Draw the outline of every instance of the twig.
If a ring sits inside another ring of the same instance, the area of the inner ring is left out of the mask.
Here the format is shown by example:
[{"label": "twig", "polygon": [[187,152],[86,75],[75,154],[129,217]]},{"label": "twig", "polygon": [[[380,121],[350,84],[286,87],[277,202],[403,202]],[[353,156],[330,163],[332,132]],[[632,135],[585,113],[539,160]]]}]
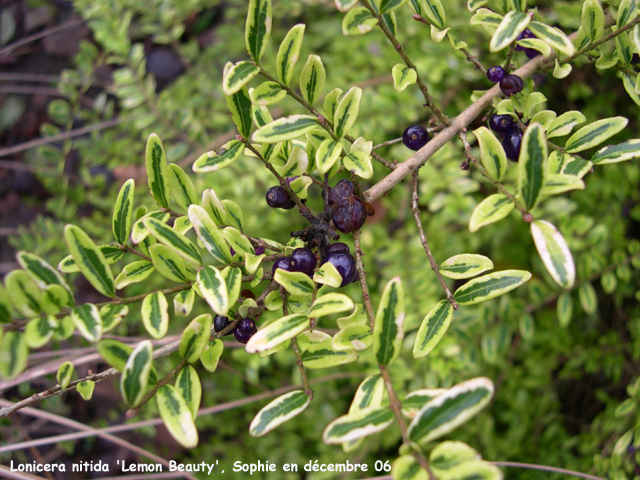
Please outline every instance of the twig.
[{"label": "twig", "polygon": [[428,88],[422,79],[415,64],[411,60],[406,53],[397,39],[387,26],[383,18],[372,6],[370,0],[361,0],[363,4],[378,21],[377,25],[392,44],[404,62],[407,67],[416,70],[417,78],[416,82],[425,99],[426,105],[436,116],[442,124],[447,125],[450,123],[450,119],[436,106],[433,99],[428,90]]},{"label": "twig", "polygon": [[0,49],[0,55],[6,55],[15,49],[39,39],[58,32],[78,25],[84,23],[85,19],[76,19],[47,29],[19,40]]},{"label": "twig", "polygon": [[123,252],[126,252],[134,254],[150,262],[152,261],[151,258],[140,252],[139,252],[132,247],[127,245],[113,244],[110,245],[120,248]]},{"label": "twig", "polygon": [[358,230],[354,232],[354,246],[356,261],[356,268],[358,272],[359,279],[363,297],[363,303],[368,317],[371,332],[373,332],[375,323],[375,319],[369,293],[368,286],[366,280],[366,272],[362,261],[363,253],[361,248],[360,237],[361,232]]},{"label": "twig", "polygon": [[373,150],[374,150],[388,146],[398,143],[402,142],[402,137],[398,137],[400,138],[393,139],[379,144],[374,146],[372,149]]},{"label": "twig", "polygon": [[413,173],[411,210],[413,212],[422,243],[432,269],[436,274],[441,285],[445,292],[447,299],[453,308],[457,311],[458,305],[454,298],[452,293],[443,278],[439,271],[439,267],[432,254],[428,245],[427,239],[420,218],[420,212],[418,204],[418,179],[419,169],[416,169]]},{"label": "twig", "polygon": [[512,42],[509,47],[506,59],[504,65],[504,69],[506,74],[509,74],[511,70],[511,61],[515,52],[515,42]]},{"label": "twig", "polygon": [[137,406],[132,408],[128,409],[125,414],[126,418],[130,419],[135,417],[143,406],[149,401],[153,398],[160,388],[165,385],[181,370],[188,364],[188,360],[184,359],[164,377],[158,381],[156,385],[148,392],[145,395]]},{"label": "twig", "polygon": [[[303,382],[304,388],[305,393],[309,396],[310,400],[313,400],[313,391],[310,387],[308,378],[306,370],[303,364],[303,362],[300,349],[298,345],[296,337],[291,338],[291,345],[294,351],[296,359],[296,364],[298,367]],[[286,316],[288,315],[288,309],[287,298],[282,288],[280,288],[279,291],[280,296],[283,302],[283,315]]]}]

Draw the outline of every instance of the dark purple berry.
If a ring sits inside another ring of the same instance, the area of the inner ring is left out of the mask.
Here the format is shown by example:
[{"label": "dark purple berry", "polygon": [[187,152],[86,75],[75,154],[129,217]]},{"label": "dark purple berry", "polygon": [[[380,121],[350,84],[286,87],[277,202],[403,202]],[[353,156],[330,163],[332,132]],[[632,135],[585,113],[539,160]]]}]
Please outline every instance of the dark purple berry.
[{"label": "dark purple berry", "polygon": [[273,208],[291,209],[295,206],[295,202],[291,199],[288,193],[282,186],[278,185],[270,188],[266,194],[266,200],[268,205]]},{"label": "dark purple berry", "polygon": [[506,73],[502,66],[496,65],[498,66],[493,66],[488,69],[486,75],[488,79],[492,82],[497,83],[501,81],[504,77]]},{"label": "dark purple berry", "polygon": [[353,257],[350,253],[342,252],[335,252],[326,256],[323,263],[330,263],[334,265],[342,278],[342,282],[340,287],[343,287],[354,281],[357,273],[355,261]]},{"label": "dark purple berry", "polygon": [[291,182],[292,182],[300,177],[298,176],[294,176],[296,177],[288,177],[286,178],[287,186],[291,187],[290,186]]},{"label": "dark purple berry", "polygon": [[349,247],[344,243],[338,242],[325,247],[325,255],[328,255],[332,253],[343,252],[349,253],[350,251]]},{"label": "dark purple berry", "polygon": [[311,277],[313,274],[317,260],[315,255],[310,248],[305,247],[303,248],[298,248],[293,251],[290,257],[289,266],[290,271],[302,272]]},{"label": "dark purple berry", "polygon": [[253,319],[248,317],[246,318],[242,318],[238,323],[234,332],[234,335],[237,341],[241,343],[246,344],[253,335],[257,332],[257,328]]},{"label": "dark purple berry", "polygon": [[518,162],[519,154],[520,152],[523,133],[516,127],[507,132],[502,142],[502,145],[506,154],[506,156],[510,161]]},{"label": "dark purple berry", "polygon": [[502,115],[494,114],[489,118],[489,128],[495,132],[500,133],[507,133],[513,127],[514,123],[513,116],[506,114]]},{"label": "dark purple berry", "polygon": [[430,139],[428,131],[419,125],[411,125],[405,129],[402,136],[403,144],[408,148],[412,150],[416,151],[422,148]]},{"label": "dark purple berry", "polygon": [[[524,39],[534,38],[538,38],[527,28],[521,33],[520,33],[516,39],[516,41]],[[515,50],[518,51],[525,51],[526,47],[521,46],[516,44],[515,46]]]},{"label": "dark purple berry", "polygon": [[285,257],[277,260],[275,262],[272,269],[272,275],[275,275],[275,273],[278,268],[282,269],[286,271],[289,271],[289,264],[290,260],[289,257]]},{"label": "dark purple berry", "polygon": [[[218,315],[216,315],[214,319],[213,326],[214,324],[214,329],[216,332],[220,332],[228,326],[230,325],[231,321],[226,317]],[[233,330],[228,332],[224,335],[231,335],[233,332]]]},{"label": "dark purple berry", "polygon": [[540,55],[540,52],[534,49],[528,48],[524,50],[526,55],[529,59],[532,59]]},{"label": "dark purple berry", "polygon": [[500,88],[502,92],[509,97],[514,95],[522,91],[524,87],[524,83],[522,79],[518,76],[513,74],[509,74],[504,77],[500,82]]},{"label": "dark purple berry", "polygon": [[260,255],[264,253],[265,249],[264,247],[260,246],[255,248],[255,255]]},{"label": "dark purple berry", "polygon": [[367,211],[365,206],[361,200],[355,196],[351,196],[350,198],[343,202],[338,203],[334,208],[332,217],[334,224],[339,231],[343,233],[350,233],[362,227],[367,217]]},{"label": "dark purple berry", "polygon": [[333,205],[337,203],[342,203],[350,198],[354,195],[355,191],[354,185],[351,181],[347,180],[340,180],[334,187],[329,189],[329,205]]}]

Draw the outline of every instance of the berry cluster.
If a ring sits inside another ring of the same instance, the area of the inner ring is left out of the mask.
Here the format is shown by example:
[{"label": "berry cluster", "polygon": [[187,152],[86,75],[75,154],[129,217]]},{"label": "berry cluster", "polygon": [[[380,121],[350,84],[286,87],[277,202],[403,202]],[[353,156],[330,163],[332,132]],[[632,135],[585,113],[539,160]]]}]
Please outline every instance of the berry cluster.
[{"label": "berry cluster", "polygon": [[[241,343],[246,344],[253,335],[257,332],[257,328],[255,322],[252,318],[247,317],[239,320],[234,329],[226,333],[226,335],[231,335],[232,333],[237,341]],[[214,319],[214,330],[219,333],[231,324],[231,322],[228,317],[224,317],[217,314]]]},{"label": "berry cluster", "polygon": [[493,66],[487,70],[487,78],[491,81],[495,83],[499,82],[502,93],[508,96],[512,96],[520,92],[524,87],[524,81],[519,76],[512,74],[506,74],[506,71],[500,66]]},{"label": "berry cluster", "polygon": [[[529,59],[533,59],[540,54],[537,50],[520,46],[521,45],[516,45],[515,48],[516,51],[524,51],[526,55]],[[527,27],[523,32],[519,34],[516,40],[528,39],[537,38]]]},{"label": "berry cluster", "polygon": [[343,233],[351,233],[361,228],[365,221],[368,214],[367,208],[361,199],[355,195],[354,185],[349,180],[340,180],[335,186],[329,190],[328,199],[328,204],[332,211],[332,219],[336,229]]},{"label": "berry cluster", "polygon": [[506,114],[504,115],[493,114],[489,119],[489,128],[500,135],[502,138],[502,145],[508,159],[517,163],[519,156],[523,134],[511,115]]}]

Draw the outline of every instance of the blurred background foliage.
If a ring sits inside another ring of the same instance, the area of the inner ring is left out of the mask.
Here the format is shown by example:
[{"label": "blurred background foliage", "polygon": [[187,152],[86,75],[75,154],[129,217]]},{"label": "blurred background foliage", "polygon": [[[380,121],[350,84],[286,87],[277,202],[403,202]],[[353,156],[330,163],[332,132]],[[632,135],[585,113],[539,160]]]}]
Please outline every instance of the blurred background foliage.
[{"label": "blurred background foliage", "polygon": [[[421,246],[410,207],[410,182],[408,178],[375,204],[377,213],[364,226],[362,242],[374,306],[384,285],[393,276],[401,275],[406,291],[408,331],[404,356],[389,369],[399,395],[423,387],[445,387],[482,374],[496,382],[496,395],[491,407],[449,437],[467,442],[489,460],[516,461],[564,467],[621,480],[639,476],[640,423],[638,417],[640,358],[640,167],[637,161],[599,167],[585,177],[587,188],[543,202],[534,215],[556,224],[572,249],[580,282],[569,295],[574,307],[571,319],[559,319],[555,307],[560,292],[544,271],[526,225],[515,210],[508,218],[471,234],[466,227],[473,207],[494,190],[475,170],[461,171],[462,145],[456,141],[441,149],[420,171],[420,205],[423,223],[437,262],[465,251],[490,256],[498,269],[529,269],[535,276],[525,286],[500,299],[458,310],[448,334],[430,355],[417,361],[410,356],[415,330],[442,293]],[[5,73],[54,73],[57,96],[47,97],[11,93],[17,82],[0,75],[0,149],[90,126],[99,127],[83,135],[0,156],[0,226],[9,232],[0,243],[2,274],[12,268],[14,250],[31,250],[55,264],[67,253],[61,230],[68,221],[80,225],[98,244],[111,242],[110,221],[116,194],[126,178],[134,177],[138,186],[137,204],[153,205],[146,191],[143,154],[147,136],[154,131],[162,138],[169,160],[187,168],[200,153],[219,147],[236,134],[220,85],[225,62],[247,59],[243,36],[247,0],[73,0],[31,0],[3,2],[2,18],[13,18],[14,34],[1,37],[5,45],[30,34],[26,19],[36,11],[49,13],[43,28],[79,17],[87,21],[67,32],[76,42],[71,51],[51,53],[43,41],[0,56]],[[303,464],[319,458],[320,463],[367,462],[396,458],[400,437],[397,427],[367,439],[358,451],[346,455],[339,447],[322,445],[320,434],[329,421],[346,412],[360,377],[315,385],[315,399],[305,412],[262,439],[249,437],[247,426],[264,401],[197,419],[201,444],[191,452],[179,449],[163,428],[128,432],[126,438],[181,462],[219,461],[226,478],[234,478],[231,464],[237,460]],[[312,53],[321,56],[327,71],[327,91],[358,85],[364,89],[359,119],[351,134],[379,143],[395,138],[411,123],[427,124],[429,117],[415,85],[398,94],[393,88],[390,72],[399,59],[379,30],[363,36],[342,37],[340,15],[331,0],[274,0],[272,38],[262,63],[272,69],[278,44],[295,23],[307,24],[301,59]],[[451,117],[469,105],[472,91],[490,88],[488,80],[445,41],[434,45],[427,27],[413,20],[408,7],[396,11],[399,39],[428,84],[437,104]],[[622,114],[630,123],[611,143],[639,136],[639,108],[630,100],[614,70],[597,70],[592,62],[583,61],[562,81],[540,73],[533,80],[554,111],[581,110],[589,121]],[[192,176],[198,191],[213,187],[220,199],[230,199],[242,206],[248,233],[286,243],[290,232],[304,227],[303,219],[293,211],[268,210],[263,194],[276,181],[249,156],[216,173]],[[290,350],[263,359],[229,347],[216,374],[201,373],[204,408],[300,381]],[[47,399],[41,407],[96,427],[123,422],[125,408],[118,399],[117,381],[100,383],[92,401],[84,403],[78,395]],[[486,67],[502,62],[502,55],[488,53],[489,35],[480,27],[470,27],[466,1],[446,2],[447,24]],[[91,438],[41,450],[55,462],[101,459],[115,465],[118,450],[103,441]],[[581,1],[532,1],[545,21],[572,33],[580,24]],[[56,384],[52,375],[4,392],[6,398],[26,396]],[[136,308],[113,333],[125,337],[144,336]],[[356,363],[332,369],[359,374],[376,373],[375,362],[367,354]],[[402,161],[412,153],[400,143],[378,151],[386,158]],[[127,296],[167,286],[154,276],[148,283],[126,287]],[[287,98],[272,109],[273,116],[304,112]],[[509,469],[508,478],[552,478],[554,474]],[[4,442],[19,435],[14,419],[1,419]],[[75,287],[90,302],[97,294],[77,275]],[[53,344],[53,349],[84,346],[81,337]],[[309,205],[317,212],[322,202],[319,189],[312,187]],[[158,417],[154,401],[141,412],[138,419]],[[1,460],[32,460],[31,452],[23,450]],[[377,163],[368,187],[384,176],[387,170]],[[30,432],[32,438],[60,433],[50,428]],[[345,291],[356,300],[360,295],[357,284]],[[50,64],[38,58],[57,55],[54,72]],[[171,358],[158,366],[161,372],[172,369]],[[306,479],[335,478],[327,474],[307,474]],[[320,327],[334,329],[336,323],[323,318]],[[95,362],[86,366],[97,372],[106,366]],[[271,478],[303,478],[281,472]],[[175,332],[184,327],[181,319],[173,319]],[[518,52],[514,61],[521,65],[527,58]],[[312,378],[332,372],[312,371]],[[471,128],[482,125],[489,112]]]}]

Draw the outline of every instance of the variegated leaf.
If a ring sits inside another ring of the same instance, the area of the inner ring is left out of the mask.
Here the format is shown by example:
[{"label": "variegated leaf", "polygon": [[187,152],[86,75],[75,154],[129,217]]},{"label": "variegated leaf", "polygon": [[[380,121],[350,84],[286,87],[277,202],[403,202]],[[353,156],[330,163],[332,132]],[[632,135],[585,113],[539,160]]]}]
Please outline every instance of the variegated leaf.
[{"label": "variegated leaf", "polygon": [[187,290],[184,290],[180,292],[174,297],[173,302],[174,308],[174,312],[176,316],[186,317],[191,313],[193,306],[195,298],[195,292],[192,287]]},{"label": "variegated leaf", "polygon": [[224,345],[222,341],[218,339],[214,339],[209,341],[205,347],[201,355],[200,360],[204,368],[208,371],[212,373],[216,371],[219,361],[224,349]]},{"label": "variegated leaf", "polygon": [[225,95],[229,96],[234,94],[241,90],[244,86],[260,72],[260,67],[248,61],[242,61],[235,64],[228,69],[224,75],[222,87]]},{"label": "variegated leaf", "polygon": [[7,331],[2,337],[0,341],[0,377],[10,380],[16,378],[26,367],[29,354],[29,350],[25,336],[22,332],[16,331]]},{"label": "variegated leaf", "polygon": [[203,297],[216,314],[223,316],[227,316],[230,307],[229,298],[226,282],[220,271],[213,266],[210,265],[198,271],[196,284],[197,284],[200,292]]},{"label": "variegated leaf", "polygon": [[373,175],[373,168],[371,156],[364,152],[359,151],[350,153],[343,158],[343,164],[344,168],[358,176],[365,179],[370,179]]},{"label": "variegated leaf", "polygon": [[[244,150],[244,144],[237,140],[232,140],[224,146],[224,151],[218,154],[214,151],[210,151],[203,154],[196,160],[192,166],[192,170],[196,173],[203,173],[216,171],[229,165],[236,161],[240,157]],[[192,204],[196,204],[198,202],[191,202]],[[188,206],[183,208],[188,208]]]},{"label": "variegated leaf", "polygon": [[404,325],[405,315],[404,294],[401,280],[398,276],[388,282],[382,294],[379,306],[377,311],[373,333],[374,337],[373,347],[377,360],[380,365],[389,365],[399,355],[404,335]]},{"label": "variegated leaf", "polygon": [[301,356],[304,368],[315,369],[328,368],[352,362],[359,358],[355,350],[349,351],[340,351],[333,349],[330,343],[316,343],[312,344],[306,344],[303,349]]},{"label": "variegated leaf", "polygon": [[252,134],[252,141],[259,143],[276,143],[294,139],[303,135],[319,127],[318,119],[310,115],[293,115],[281,118],[260,128]]},{"label": "variegated leaf", "polygon": [[357,323],[352,323],[341,329],[332,339],[332,345],[335,350],[350,350],[363,351],[370,347],[373,343],[373,337],[369,325]]},{"label": "variegated leaf", "polygon": [[129,307],[126,305],[104,305],[100,310],[100,315],[102,319],[103,329],[103,334],[111,330],[116,327],[129,312]]},{"label": "variegated leaf", "polygon": [[167,225],[151,217],[146,217],[142,220],[145,226],[158,241],[168,247],[172,250],[185,259],[197,265],[201,265],[202,261],[200,253],[196,246],[188,239],[183,235],[177,232]]},{"label": "variegated leaf", "polygon": [[154,244],[148,249],[154,266],[158,273],[164,277],[175,282],[183,282],[195,280],[195,276],[191,271],[187,269],[185,262],[175,251],[162,244]]},{"label": "variegated leaf", "polygon": [[278,78],[284,85],[289,86],[292,78],[294,69],[300,54],[305,28],[305,24],[297,24],[289,30],[278,50],[276,61],[276,73]]},{"label": "variegated leaf", "polygon": [[442,263],[439,268],[439,271],[443,276],[454,279],[460,279],[469,278],[494,268],[493,262],[487,257],[476,254],[460,254],[449,258]]},{"label": "variegated leaf", "polygon": [[369,407],[348,414],[338,418],[330,423],[325,429],[323,435],[323,441],[327,444],[338,444],[351,441],[377,433],[387,428],[393,421],[393,413],[389,408],[383,407]]},{"label": "variegated leaf", "polygon": [[341,138],[347,134],[355,122],[358,116],[361,97],[362,97],[362,89],[358,87],[351,87],[341,99],[336,108],[334,116],[334,131],[337,137]]},{"label": "variegated leaf", "polygon": [[277,269],[274,277],[275,281],[281,285],[291,294],[297,296],[308,296],[312,294],[315,288],[314,281],[305,274],[301,272],[286,271],[282,269]]},{"label": "variegated leaf", "polygon": [[161,292],[154,292],[144,298],[141,308],[141,315],[144,327],[151,336],[156,339],[161,339],[166,335],[169,323],[168,303],[165,295]]},{"label": "variegated leaf", "polygon": [[199,441],[197,428],[196,428],[192,414],[185,400],[180,393],[178,389],[171,385],[164,385],[157,391],[156,398],[159,412],[167,429],[176,441],[184,447],[188,449],[192,449],[196,447]]},{"label": "variegated leaf", "polygon": [[573,287],[575,280],[575,267],[572,255],[564,239],[556,227],[547,221],[540,220],[536,220],[531,223],[531,233],[538,252],[547,270],[555,282],[563,288],[568,289]]},{"label": "variegated leaf", "polygon": [[114,209],[112,224],[112,230],[116,241],[122,245],[126,245],[131,231],[132,223],[133,205],[135,186],[135,182],[132,178],[124,183],[119,192]]},{"label": "variegated leaf", "polygon": [[578,111],[568,111],[557,117],[549,126],[546,131],[546,137],[547,139],[566,135],[570,133],[573,127],[585,121],[586,119],[582,113]]},{"label": "variegated leaf", "polygon": [[304,411],[309,404],[311,399],[303,390],[295,390],[277,398],[261,409],[251,422],[249,429],[250,436],[259,437],[265,435],[272,430]]},{"label": "variegated leaf", "polygon": [[316,298],[312,305],[309,314],[310,317],[317,318],[342,312],[351,311],[355,308],[355,305],[349,297],[343,294],[337,293],[329,293]]},{"label": "variegated leaf", "polygon": [[413,352],[414,358],[420,358],[429,354],[439,342],[446,332],[450,324],[453,314],[453,308],[448,300],[442,300],[426,315],[418,331],[414,345]]},{"label": "variegated leaf", "polygon": [[270,36],[272,24],[272,4],[271,0],[250,0],[249,4],[245,30],[245,42],[248,53],[258,64],[265,50]]},{"label": "variegated leaf", "polygon": [[74,309],[71,314],[71,319],[78,330],[89,342],[97,342],[101,337],[103,332],[102,325],[102,319],[99,310],[94,304],[87,303]]},{"label": "variegated leaf", "polygon": [[193,363],[199,359],[203,351],[209,340],[211,331],[212,319],[211,314],[202,314],[193,319],[184,330],[179,345],[179,354],[190,363]]},{"label": "variegated leaf", "polygon": [[161,207],[168,208],[170,199],[170,185],[166,155],[161,141],[157,134],[153,133],[148,136],[145,153],[145,162],[149,188],[151,194],[154,199]]},{"label": "variegated leaf", "polygon": [[569,138],[565,146],[566,153],[576,153],[596,146],[623,130],[628,123],[628,119],[621,117],[613,117],[609,118],[603,119],[594,122],[580,129]]},{"label": "variegated leaf", "polygon": [[197,414],[200,406],[202,395],[202,388],[199,376],[194,368],[190,365],[188,365],[179,372],[175,382],[175,386],[185,401],[194,420],[197,418]]},{"label": "variegated leaf", "polygon": [[565,55],[570,56],[574,54],[575,48],[571,40],[559,29],[537,21],[531,21],[528,26],[531,32],[541,39],[547,42],[552,47]]},{"label": "variegated leaf", "polygon": [[640,139],[633,139],[616,145],[610,145],[603,148],[594,154],[591,160],[594,164],[601,165],[621,162],[624,161],[640,157]]},{"label": "variegated leaf", "polygon": [[56,377],[58,383],[62,389],[66,389],[71,381],[72,377],[75,372],[74,365],[70,361],[66,361],[60,366],[57,372]]},{"label": "variegated leaf", "polygon": [[324,88],[326,80],[326,70],[320,57],[316,55],[309,55],[308,59],[302,70],[300,78],[300,90],[305,100],[312,105],[320,96]]},{"label": "variegated leaf", "polygon": [[153,273],[154,269],[153,263],[146,260],[133,262],[125,266],[120,274],[115,279],[115,289],[121,289],[131,284],[143,281]]},{"label": "variegated leaf", "polygon": [[483,200],[473,211],[469,221],[469,228],[470,232],[474,232],[478,230],[482,227],[498,221],[506,217],[514,208],[514,204],[504,194],[493,194]]},{"label": "variegated leaf", "polygon": [[521,33],[526,29],[530,22],[531,18],[530,16],[523,12],[509,11],[501,21],[491,39],[489,47],[491,52],[497,52],[509,46],[517,37]]},{"label": "variegated leaf", "polygon": [[408,393],[402,402],[402,411],[404,415],[411,419],[415,418],[422,407],[428,402],[448,390],[444,388],[435,388],[433,389],[420,389]]},{"label": "variegated leaf", "polygon": [[548,153],[544,130],[541,125],[537,124],[530,124],[525,133],[522,140],[520,153],[518,163],[518,192],[521,196],[527,209],[530,210],[534,208],[540,197],[548,175],[547,162]]},{"label": "variegated leaf", "polygon": [[309,326],[310,320],[307,315],[299,314],[291,314],[276,320],[263,327],[254,334],[246,345],[246,352],[253,353],[267,351],[288,340],[294,337],[303,331]]},{"label": "variegated leaf", "polygon": [[150,340],[145,340],[136,347],[129,356],[123,368],[120,385],[121,394],[126,403],[131,407],[137,406],[142,399],[149,383],[149,374],[151,370],[153,358],[153,348]]},{"label": "variegated leaf", "polygon": [[471,280],[456,290],[454,298],[460,305],[469,305],[479,303],[496,297],[504,294],[516,288],[526,282],[531,278],[531,273],[523,270],[506,270],[485,275]]},{"label": "variegated leaf", "polygon": [[218,261],[222,263],[227,263],[231,262],[231,254],[230,249],[223,236],[218,229],[215,223],[203,207],[193,205],[189,207],[188,213],[189,217],[198,237],[208,252]]},{"label": "variegated leaf", "polygon": [[189,205],[198,203],[197,193],[194,185],[190,178],[180,166],[172,163],[168,166],[171,191],[174,198],[180,207],[185,210],[187,209]]},{"label": "variegated leaf", "polygon": [[252,114],[253,106],[247,88],[243,87],[231,96],[225,96],[226,102],[238,131],[243,138],[249,138],[252,127]]},{"label": "variegated leaf", "polygon": [[365,7],[354,7],[347,12],[342,21],[342,32],[344,36],[355,35],[361,35],[369,32],[378,23],[378,19],[373,16]]},{"label": "variegated leaf", "polygon": [[102,252],[94,243],[85,232],[78,227],[70,224],[65,227],[65,237],[67,245],[72,256],[80,270],[90,283],[101,293],[109,297],[115,297],[115,285],[113,275]]},{"label": "variegated leaf", "polygon": [[490,130],[483,126],[477,129],[473,132],[477,139],[480,147],[480,160],[493,179],[500,181],[506,172],[508,164],[505,152],[500,141]]},{"label": "variegated leaf", "polygon": [[253,104],[260,106],[266,106],[278,103],[286,97],[287,93],[277,82],[267,81],[261,84],[250,92],[250,97]]}]

